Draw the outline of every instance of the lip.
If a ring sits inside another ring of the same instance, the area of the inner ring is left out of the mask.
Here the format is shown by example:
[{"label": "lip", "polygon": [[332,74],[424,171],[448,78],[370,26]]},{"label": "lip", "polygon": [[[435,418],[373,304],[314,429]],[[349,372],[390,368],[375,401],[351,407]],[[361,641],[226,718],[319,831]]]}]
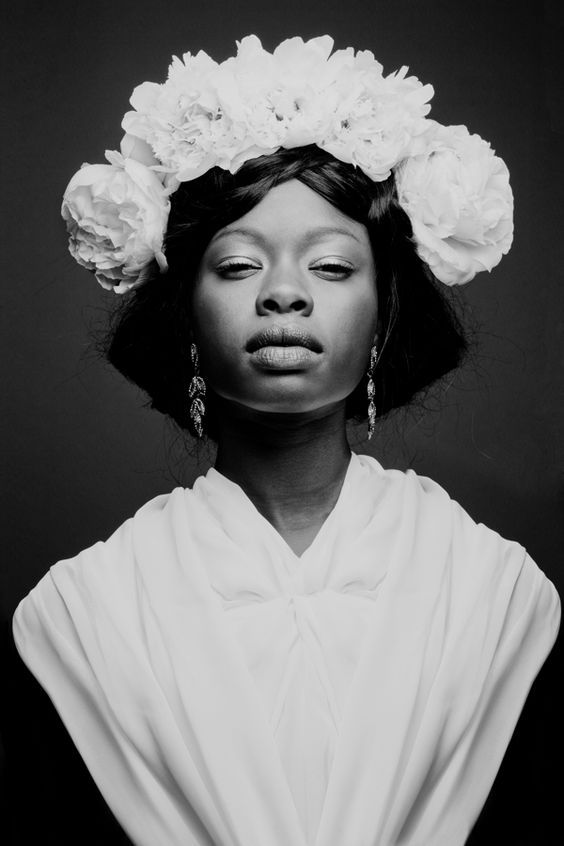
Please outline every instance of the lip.
[{"label": "lip", "polygon": [[259,367],[263,369],[280,370],[301,370],[306,369],[314,364],[317,354],[310,349],[303,346],[295,345],[290,346],[274,345],[260,347],[251,354],[251,360]]},{"label": "lip", "polygon": [[246,350],[251,353],[254,353],[262,348],[285,347],[289,347],[296,348],[300,347],[315,353],[320,353],[322,350],[322,346],[316,338],[299,325],[293,324],[282,325],[280,324],[275,324],[251,336],[246,346]]}]

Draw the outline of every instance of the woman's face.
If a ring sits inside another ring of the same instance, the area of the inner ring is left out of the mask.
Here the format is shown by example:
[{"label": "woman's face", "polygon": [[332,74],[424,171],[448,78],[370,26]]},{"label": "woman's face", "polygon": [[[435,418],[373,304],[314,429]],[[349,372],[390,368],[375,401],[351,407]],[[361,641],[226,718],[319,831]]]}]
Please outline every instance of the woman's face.
[{"label": "woman's face", "polygon": [[215,234],[202,257],[195,282],[193,305],[194,321],[193,334],[199,350],[202,374],[218,395],[260,411],[283,412],[308,412],[341,402],[352,392],[366,371],[377,325],[377,299],[374,261],[366,227],[345,215],[298,180],[291,180],[273,188],[252,210]]}]

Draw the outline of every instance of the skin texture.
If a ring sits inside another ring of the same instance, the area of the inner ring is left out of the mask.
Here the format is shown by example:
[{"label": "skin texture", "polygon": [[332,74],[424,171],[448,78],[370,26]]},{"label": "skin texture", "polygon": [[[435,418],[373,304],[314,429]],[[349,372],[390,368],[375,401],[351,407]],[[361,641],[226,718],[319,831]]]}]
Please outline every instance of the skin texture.
[{"label": "skin texture", "polygon": [[[192,336],[198,345],[202,374],[221,399],[221,414],[216,469],[241,486],[258,510],[271,523],[298,556],[308,547],[337,501],[350,458],[345,422],[345,400],[367,372],[371,344],[377,339],[378,311],[374,262],[366,227],[345,215],[301,182],[291,180],[273,188],[258,205],[238,220],[216,233],[202,257],[193,292],[194,327]],[[290,363],[282,369],[266,366],[246,349],[249,339],[257,332],[272,326],[297,326],[312,334],[323,348],[306,363]],[[319,231],[338,228],[343,232]]]}]

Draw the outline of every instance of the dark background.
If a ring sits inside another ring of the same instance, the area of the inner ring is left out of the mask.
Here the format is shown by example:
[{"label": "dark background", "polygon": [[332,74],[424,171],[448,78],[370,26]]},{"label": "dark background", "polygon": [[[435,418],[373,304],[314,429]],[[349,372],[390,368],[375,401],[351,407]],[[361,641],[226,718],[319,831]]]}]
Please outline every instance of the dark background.
[{"label": "dark background", "polygon": [[[203,0],[100,2],[21,2],[3,5],[2,88],[2,334],[1,503],[3,560],[0,573],[0,611],[4,621],[50,565],[106,537],[144,502],[180,483],[188,484],[209,466],[214,454],[184,455],[182,443],[158,413],[143,408],[144,397],[105,365],[92,350],[91,327],[101,326],[116,298],[70,259],[59,211],[63,189],[82,162],[102,162],[105,148],[118,149],[123,115],[133,88],[143,80],[164,81],[171,54],[203,49],[219,61],[234,53],[235,40],[254,31],[269,50],[285,37],[332,34],[338,48],[372,49],[388,73],[406,63],[414,75],[436,87],[431,116],[445,124],[462,123],[488,140],[509,166],[515,198],[515,240],[511,252],[491,274],[482,273],[460,292],[471,324],[478,327],[475,356],[420,407],[387,422],[368,445],[361,429],[352,444],[355,451],[372,454],[388,467],[411,468],[440,482],[473,516],[506,537],[520,541],[563,594],[564,468],[563,351],[564,347],[563,98],[560,51],[564,40],[562,4],[557,2],[358,0],[319,2],[256,0],[232,3]],[[561,670],[559,646],[540,675],[505,763],[503,791],[517,821],[519,803],[529,804],[529,829],[494,844],[545,846],[561,841],[549,833],[550,798],[559,758],[553,737],[563,709],[556,689]]]}]

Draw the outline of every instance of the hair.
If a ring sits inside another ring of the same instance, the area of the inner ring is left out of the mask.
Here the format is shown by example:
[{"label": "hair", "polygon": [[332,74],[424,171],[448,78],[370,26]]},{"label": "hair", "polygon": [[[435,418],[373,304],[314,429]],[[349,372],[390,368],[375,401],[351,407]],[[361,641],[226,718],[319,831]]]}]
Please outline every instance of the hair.
[{"label": "hair", "polygon": [[[165,241],[168,270],[162,274],[155,262],[146,283],[130,292],[113,315],[102,348],[109,362],[128,379],[148,394],[152,406],[195,435],[189,412],[187,388],[193,373],[190,356],[191,291],[203,253],[215,232],[247,213],[276,185],[292,179],[299,180],[345,214],[366,226],[375,261],[379,321],[384,333],[374,374],[376,407],[379,418],[412,401],[415,395],[461,364],[469,348],[460,320],[443,287],[417,254],[410,219],[399,203],[393,174],[386,181],[374,182],[356,167],[340,161],[313,145],[294,149],[285,149],[247,161],[235,174],[216,167],[191,182],[181,184],[171,198],[171,207]],[[366,379],[362,379],[346,400],[346,419],[360,422],[367,419]],[[206,398],[205,435],[217,441],[217,414],[213,391],[208,387]]]}]

